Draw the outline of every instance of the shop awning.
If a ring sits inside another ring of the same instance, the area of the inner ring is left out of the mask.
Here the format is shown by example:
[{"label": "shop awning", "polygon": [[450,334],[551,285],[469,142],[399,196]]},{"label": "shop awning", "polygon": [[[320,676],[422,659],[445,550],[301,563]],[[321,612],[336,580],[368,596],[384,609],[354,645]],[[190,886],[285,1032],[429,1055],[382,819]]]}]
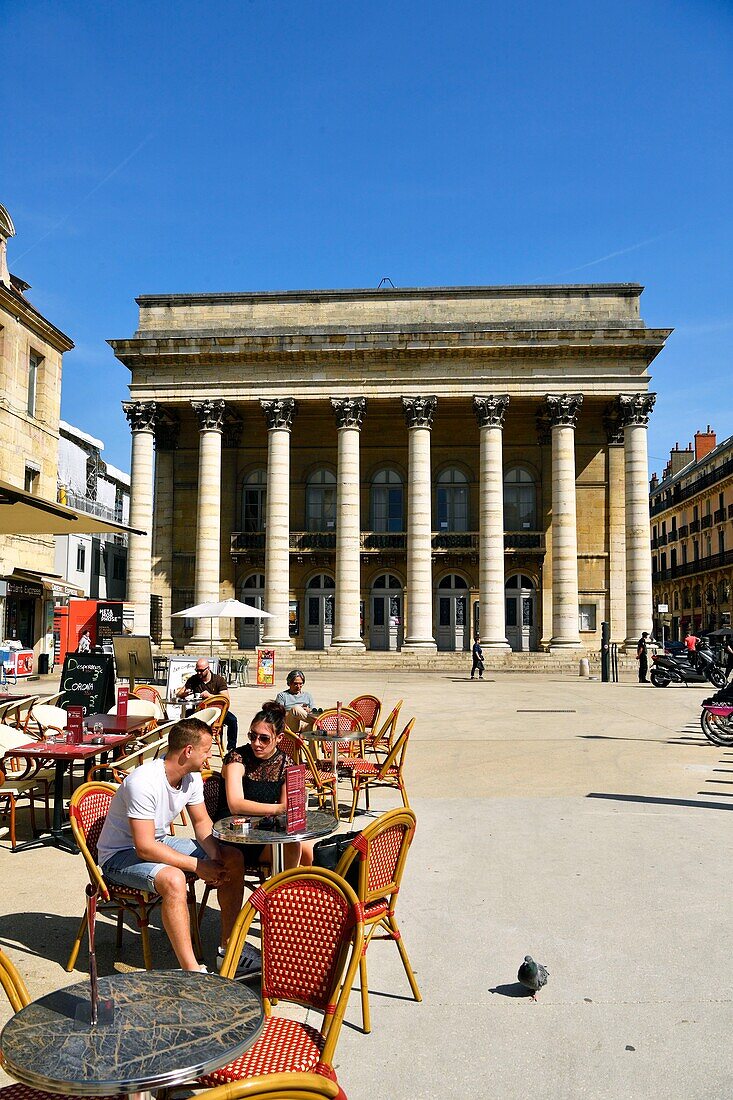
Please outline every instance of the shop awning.
[{"label": "shop awning", "polygon": [[65,506],[33,495],[0,480],[0,535],[53,535],[106,533],[119,534],[144,534],[146,533],[115,522],[74,510]]}]

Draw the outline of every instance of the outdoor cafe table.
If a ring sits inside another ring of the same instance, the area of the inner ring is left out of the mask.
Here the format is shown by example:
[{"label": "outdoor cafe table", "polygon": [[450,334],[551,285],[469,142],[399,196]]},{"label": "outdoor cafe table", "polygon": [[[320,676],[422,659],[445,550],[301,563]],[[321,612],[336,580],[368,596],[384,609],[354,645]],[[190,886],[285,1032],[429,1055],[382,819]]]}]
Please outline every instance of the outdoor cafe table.
[{"label": "outdoor cafe table", "polygon": [[212,830],[213,836],[222,841],[238,844],[272,845],[272,869],[273,875],[283,871],[283,844],[324,837],[336,831],[339,826],[338,820],[332,815],[322,811],[310,811],[306,812],[306,829],[297,833],[286,833],[286,814],[277,815],[277,821],[282,824],[282,828],[264,828],[257,824],[257,818],[245,818],[251,823],[248,832],[243,833],[233,826],[234,821],[241,821],[244,815],[227,816],[217,821]]},{"label": "outdoor cafe table", "polygon": [[334,774],[338,777],[338,745],[342,742],[351,742],[362,741],[366,738],[367,734],[365,730],[353,730],[341,732],[337,734],[315,729],[301,731],[299,736],[308,741],[320,741],[332,745],[332,761]]},{"label": "outdoor cafe table", "polygon": [[69,847],[63,835],[63,784],[65,768],[75,760],[85,761],[85,777],[91,768],[95,757],[110,751],[118,751],[134,739],[140,729],[149,723],[150,719],[144,716],[130,716],[123,718],[117,716],[96,714],[85,717],[84,722],[87,731],[96,723],[101,723],[105,729],[103,744],[92,744],[92,734],[85,732],[83,744],[44,740],[35,740],[8,751],[5,755],[43,761],[53,761],[55,766],[53,820],[51,835],[60,847]]},{"label": "outdoor cafe table", "polygon": [[244,984],[212,974],[177,971],[147,971],[98,978],[99,1016],[97,1025],[90,1025],[90,985],[88,981],[53,992],[29,1004],[8,1021],[0,1035],[0,1051],[6,1072],[28,1087],[73,1096],[110,1096],[123,1093],[141,1100],[151,1089],[175,1086],[216,1070],[241,1055],[257,1040],[265,1020],[259,992]]}]

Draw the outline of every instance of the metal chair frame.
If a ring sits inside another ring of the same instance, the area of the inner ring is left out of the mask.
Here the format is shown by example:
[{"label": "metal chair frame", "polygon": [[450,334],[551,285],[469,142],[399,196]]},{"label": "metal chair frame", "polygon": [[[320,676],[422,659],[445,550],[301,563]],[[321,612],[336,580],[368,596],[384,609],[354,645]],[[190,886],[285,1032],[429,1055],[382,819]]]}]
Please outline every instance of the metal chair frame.
[{"label": "metal chair frame", "polygon": [[230,702],[228,698],[222,695],[214,695],[203,700],[197,705],[196,709],[191,717],[196,717],[199,711],[212,707],[218,708],[220,712],[219,716],[211,725],[212,736],[217,747],[221,758],[223,759],[225,754],[222,737],[222,732],[224,721],[230,707]]},{"label": "metal chair frame", "polygon": [[314,1073],[279,1073],[263,1077],[251,1078],[199,1092],[200,1100],[347,1100],[346,1095],[336,1082]]},{"label": "metal chair frame", "polygon": [[[280,745],[282,750],[294,764],[306,763],[306,786],[316,794],[319,808],[323,809],[327,796],[331,799],[334,816],[338,819],[339,815],[337,787],[337,777],[332,770],[327,770],[328,761],[317,761],[312,752],[309,745],[297,734],[287,731],[282,734]],[[325,765],[320,768],[319,764]]]},{"label": "metal chair frame", "polygon": [[353,821],[361,791],[376,787],[392,787],[399,790],[405,808],[409,808],[409,802],[403,778],[403,767],[410,735],[415,722],[414,716],[407,724],[385,759],[379,764],[361,759],[340,762],[351,772],[353,796],[349,821]]}]

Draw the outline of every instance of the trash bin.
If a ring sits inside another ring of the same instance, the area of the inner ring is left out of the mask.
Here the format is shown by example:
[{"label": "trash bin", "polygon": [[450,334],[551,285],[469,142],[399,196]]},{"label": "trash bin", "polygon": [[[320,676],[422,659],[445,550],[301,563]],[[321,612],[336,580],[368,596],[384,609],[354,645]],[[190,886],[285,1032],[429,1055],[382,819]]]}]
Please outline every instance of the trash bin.
[{"label": "trash bin", "polygon": [[38,671],[39,675],[48,675],[50,666],[50,655],[47,653],[43,653],[39,655],[38,662]]}]

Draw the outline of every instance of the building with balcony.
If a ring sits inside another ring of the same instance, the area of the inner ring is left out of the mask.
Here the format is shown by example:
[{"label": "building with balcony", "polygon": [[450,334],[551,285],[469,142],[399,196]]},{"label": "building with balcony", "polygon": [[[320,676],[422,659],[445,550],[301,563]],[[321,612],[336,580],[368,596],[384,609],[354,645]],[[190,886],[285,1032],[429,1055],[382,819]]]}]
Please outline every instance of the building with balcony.
[{"label": "building with balcony", "polygon": [[[59,441],[57,498],[59,502],[88,515],[126,525],[129,519],[130,476],[102,460],[104,443],[62,420],[59,424]],[[127,551],[127,534],[75,534],[55,536],[55,571],[75,590],[75,594],[97,599],[125,600],[126,595]]]},{"label": "building with balcony", "polygon": [[[28,298],[29,285],[8,270],[7,243],[16,233],[9,212],[0,205],[0,438],[0,481],[46,500],[55,501],[63,354],[73,348],[73,342],[38,311]],[[17,640],[26,648],[33,649],[36,658],[53,652],[53,608],[55,592],[63,590],[54,574],[54,541],[52,535],[0,533],[0,637]]]},{"label": "building with balcony", "polygon": [[601,620],[611,620],[614,639],[622,642],[652,627],[646,427],[655,396],[649,393],[649,365],[662,348],[670,330],[647,328],[639,314],[640,285],[609,285],[352,290],[143,296],[139,300],[139,327],[132,338],[109,341],[131,373],[130,400],[124,407],[132,429],[131,526],[153,534],[129,538],[128,599],[135,604],[136,633],[149,631],[151,599],[162,615],[153,635],[162,648],[209,647],[210,621],[187,622],[170,615],[189,605],[235,596],[272,613],[263,623],[214,621],[214,641],[228,642],[231,628],[244,649],[260,643],[279,648],[431,651],[467,649],[479,629],[484,647],[501,650],[598,648]]},{"label": "building with balcony", "polygon": [[707,431],[695,433],[694,443],[683,449],[676,445],[660,480],[655,473],[650,482],[651,535],[654,607],[668,607],[666,612],[655,611],[655,632],[660,633],[663,625],[666,636],[680,641],[687,631],[711,630],[731,625],[731,586],[733,582],[733,436],[718,444],[715,432],[708,426]]}]

